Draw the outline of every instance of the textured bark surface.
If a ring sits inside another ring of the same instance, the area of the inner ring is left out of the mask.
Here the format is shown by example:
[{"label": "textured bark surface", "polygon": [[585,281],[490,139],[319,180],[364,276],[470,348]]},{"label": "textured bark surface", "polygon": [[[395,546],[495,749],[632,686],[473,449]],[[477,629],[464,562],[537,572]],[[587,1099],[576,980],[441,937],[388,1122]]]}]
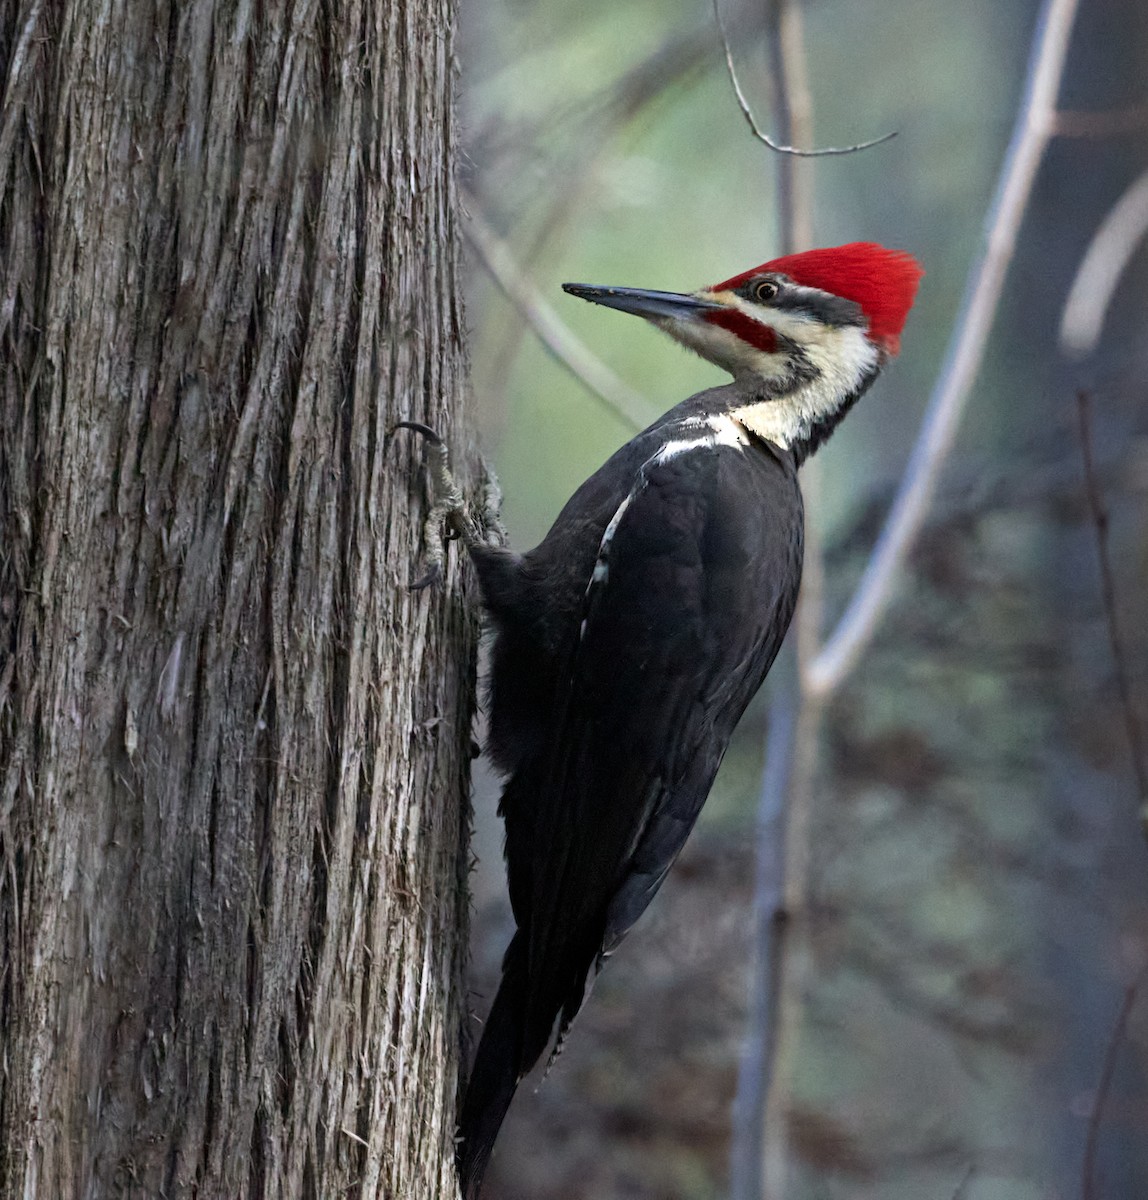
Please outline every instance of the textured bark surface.
[{"label": "textured bark surface", "polygon": [[453,1195],[452,1134],[460,1028],[468,731],[474,627],[455,573],[435,594],[408,592],[421,549],[415,443],[385,440],[390,422],[407,415],[451,431],[460,408],[463,359],[455,273],[452,0],[0,0],[0,941],[0,1196],[433,1197]]}]

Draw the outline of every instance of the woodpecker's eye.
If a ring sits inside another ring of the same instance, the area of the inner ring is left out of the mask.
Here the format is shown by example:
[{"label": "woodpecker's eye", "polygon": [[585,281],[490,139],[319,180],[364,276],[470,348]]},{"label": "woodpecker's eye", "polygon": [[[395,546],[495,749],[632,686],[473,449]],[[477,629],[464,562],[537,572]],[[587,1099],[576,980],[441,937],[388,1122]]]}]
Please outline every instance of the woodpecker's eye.
[{"label": "woodpecker's eye", "polygon": [[760,302],[767,303],[775,299],[779,293],[779,287],[777,283],[767,280],[756,284],[753,290],[754,297]]}]

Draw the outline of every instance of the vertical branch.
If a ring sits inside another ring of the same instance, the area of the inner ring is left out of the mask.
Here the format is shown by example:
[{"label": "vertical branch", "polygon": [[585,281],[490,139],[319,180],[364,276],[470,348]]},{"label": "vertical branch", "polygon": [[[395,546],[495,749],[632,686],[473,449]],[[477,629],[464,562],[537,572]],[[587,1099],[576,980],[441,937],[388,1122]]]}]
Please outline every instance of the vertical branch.
[{"label": "vertical branch", "polygon": [[[780,847],[784,921],[775,925],[772,944],[767,947],[771,986],[776,999],[770,1013],[773,1026],[766,1044],[771,1057],[766,1066],[768,1089],[761,1118],[765,1188],[759,1195],[784,1196],[786,1192],[787,1098],[791,1089],[793,1032],[800,1014],[800,998],[806,985],[808,960],[800,922],[807,909],[811,860],[812,783],[824,707],[817,697],[812,697],[797,685],[796,720],[790,735],[788,789],[784,798],[787,814]],[[800,673],[799,648],[797,668]]]},{"label": "vertical branch", "polygon": [[1077,393],[1078,426],[1086,493],[1095,532],[1103,609],[1129,745],[1133,773],[1138,791],[1138,806],[1142,831],[1148,838],[1148,760],[1145,755],[1127,670],[1127,660],[1117,607],[1114,578],[1108,546],[1108,512],[1098,483],[1092,446],[1089,395],[1083,391]]},{"label": "vertical branch", "polygon": [[789,917],[786,901],[786,814],[797,721],[796,666],[791,645],[786,646],[773,672],[785,674],[772,699],[755,838],[754,919],[754,972],[751,980],[746,1039],[741,1061],[733,1114],[730,1181],[730,1200],[759,1200],[763,1193],[765,1111],[772,1080],[785,932]]},{"label": "vertical branch", "polygon": [[[788,0],[767,0],[765,22],[769,64],[770,102],[779,139],[785,145],[810,144],[812,139],[812,102],[803,48],[803,21],[799,5]],[[778,255],[785,255],[807,248],[812,244],[812,165],[805,156],[783,154],[777,157]]]},{"label": "vertical branch", "polygon": [[[746,1041],[740,1065],[731,1153],[731,1200],[760,1200],[764,1190],[766,1154],[766,1113],[775,1092],[776,1064],[790,947],[791,918],[805,892],[805,870],[794,865],[807,859],[802,847],[807,837],[808,814],[793,803],[795,795],[808,796],[809,755],[801,752],[815,740],[817,716],[799,686],[802,658],[817,650],[823,576],[821,550],[813,521],[806,521],[806,568],[793,637],[787,644],[775,669],[755,846],[754,918],[755,940]],[[783,145],[809,145],[812,141],[812,103],[805,60],[801,9],[794,0],[768,0],[766,14],[771,109],[778,138]],[[777,159],[778,254],[788,254],[812,245],[812,165],[806,156],[782,154]],[[815,511],[818,491],[817,469],[807,464],[804,483],[808,511]]]},{"label": "vertical branch", "polygon": [[[797,0],[769,0],[766,11],[766,23],[772,108],[781,141],[787,144],[811,144],[813,104],[808,79],[802,11]],[[812,216],[813,206],[812,164],[807,157],[783,155],[777,161],[778,231],[778,254],[788,254],[808,248],[813,244]],[[821,625],[824,574],[823,551],[815,519],[806,519],[805,552],[801,599],[796,618],[798,680],[817,652]],[[807,513],[815,516],[820,499],[821,474],[816,457],[804,465],[803,488]]]},{"label": "vertical branch", "polygon": [[[805,548],[801,595],[794,623],[794,670],[787,675],[788,702],[796,712],[788,728],[786,791],[780,799],[787,817],[778,831],[779,845],[762,851],[777,856],[782,918],[764,929],[759,952],[772,1002],[767,1010],[764,1106],[758,1117],[763,1185],[757,1195],[785,1195],[786,1097],[790,1090],[791,1072],[785,1069],[786,1051],[805,974],[799,924],[809,890],[809,845],[813,772],[823,707],[802,686],[807,666],[818,649],[823,618],[824,558],[817,513],[821,502],[823,475],[816,457],[802,471],[802,489],[805,501]],[[771,0],[767,7],[773,111],[782,139],[793,144],[812,145],[813,105],[808,78],[800,0]],[[813,245],[813,162],[783,155],[778,162],[778,195],[781,253],[800,251]]]},{"label": "vertical branch", "polygon": [[1099,1132],[1120,1049],[1137,996],[1139,988],[1145,979],[1146,971],[1142,970],[1135,980],[1127,987],[1107,1044],[1087,1129],[1082,1166],[1081,1192],[1082,1200],[1096,1200],[1096,1192],[1094,1187],[1096,1158],[1099,1144]]}]

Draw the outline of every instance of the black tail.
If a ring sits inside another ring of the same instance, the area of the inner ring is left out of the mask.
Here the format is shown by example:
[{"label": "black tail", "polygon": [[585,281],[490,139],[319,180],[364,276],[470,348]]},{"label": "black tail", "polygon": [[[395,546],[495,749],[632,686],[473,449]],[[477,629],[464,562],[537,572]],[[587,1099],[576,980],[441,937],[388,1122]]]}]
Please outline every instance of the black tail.
[{"label": "black tail", "polygon": [[457,1159],[464,1200],[478,1200],[483,1178],[494,1144],[523,1072],[522,1054],[527,994],[526,956],[521,934],[516,934],[509,947],[504,962],[502,980],[485,1024],[467,1086],[460,1120]]}]

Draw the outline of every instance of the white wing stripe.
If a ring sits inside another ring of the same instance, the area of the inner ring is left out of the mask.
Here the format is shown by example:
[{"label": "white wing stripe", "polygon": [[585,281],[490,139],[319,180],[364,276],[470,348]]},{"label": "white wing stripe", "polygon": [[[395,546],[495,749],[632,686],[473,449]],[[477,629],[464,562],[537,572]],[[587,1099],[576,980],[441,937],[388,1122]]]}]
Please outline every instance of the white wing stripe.
[{"label": "white wing stripe", "polygon": [[[627,510],[648,483],[648,471],[694,449],[711,449],[718,445],[743,447],[749,443],[739,423],[727,416],[719,415],[703,421],[709,432],[702,437],[669,441],[645,462],[639,470],[637,482],[616,510],[603,533],[592,573],[586,589],[587,600],[596,585],[608,583],[609,575],[608,558],[612,541]],[[681,423],[683,428],[696,428],[699,423],[698,418],[690,418]],[[580,628],[580,641],[587,631],[585,619]]]}]

